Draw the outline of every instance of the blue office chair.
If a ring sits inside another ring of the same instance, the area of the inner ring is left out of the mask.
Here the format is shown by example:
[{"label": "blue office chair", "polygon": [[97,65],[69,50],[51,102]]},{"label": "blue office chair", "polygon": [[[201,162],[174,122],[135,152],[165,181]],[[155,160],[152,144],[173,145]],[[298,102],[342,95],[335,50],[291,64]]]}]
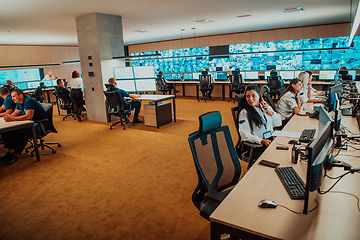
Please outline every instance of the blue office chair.
[{"label": "blue office chair", "polygon": [[199,130],[190,134],[188,139],[192,153],[198,177],[198,184],[192,195],[192,200],[194,204],[200,211],[201,216],[208,220],[211,214],[223,200],[231,190],[229,187],[235,186],[239,180],[241,172],[241,166],[232,139],[229,128],[228,126],[221,126],[222,122],[222,117],[219,111],[214,111],[203,114],[199,117]]}]

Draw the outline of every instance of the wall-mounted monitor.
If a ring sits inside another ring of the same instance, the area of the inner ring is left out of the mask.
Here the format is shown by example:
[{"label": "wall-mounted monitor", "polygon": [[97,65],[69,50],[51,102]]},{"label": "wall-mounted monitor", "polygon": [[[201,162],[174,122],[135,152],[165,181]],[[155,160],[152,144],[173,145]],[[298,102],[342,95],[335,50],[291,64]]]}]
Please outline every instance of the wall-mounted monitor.
[{"label": "wall-mounted monitor", "polygon": [[172,75],[172,79],[175,80],[181,80],[181,73],[173,73]]},{"label": "wall-mounted monitor", "polygon": [[164,78],[167,80],[172,80],[172,74],[170,73],[166,73],[165,75],[164,73]]},{"label": "wall-mounted monitor", "polygon": [[136,90],[140,92],[149,92],[156,91],[156,83],[155,79],[137,79],[136,81],[135,79]]},{"label": "wall-mounted monitor", "polygon": [[298,78],[299,74],[304,71],[294,71],[294,74],[295,78]]},{"label": "wall-mounted monitor", "polygon": [[1,70],[0,73],[0,83],[1,85],[6,84],[6,80],[10,80],[14,82],[17,82],[17,74],[16,70]]},{"label": "wall-mounted monitor", "polygon": [[136,91],[135,86],[135,81],[133,80],[118,80],[117,83],[118,88],[122,89],[129,92],[134,92]]},{"label": "wall-mounted monitor", "polygon": [[39,87],[40,85],[40,81],[36,81],[32,82],[27,82],[27,88],[30,89],[35,89]]},{"label": "wall-mounted monitor", "polygon": [[280,75],[283,80],[291,80],[295,78],[295,72],[293,71],[280,71]]},{"label": "wall-mounted monitor", "polygon": [[19,82],[32,81],[41,80],[40,73],[40,69],[36,68],[32,68],[34,69],[20,69],[16,70],[17,72],[17,81]]},{"label": "wall-mounted monitor", "polygon": [[269,76],[270,78],[270,72],[272,71],[265,71],[265,78],[266,80]]},{"label": "wall-mounted monitor", "polygon": [[114,67],[114,75],[115,79],[121,79],[119,80],[126,79],[132,79],[134,78],[133,69],[132,67],[124,67],[120,68],[116,67],[115,69]]},{"label": "wall-mounted monitor", "polygon": [[335,70],[327,71],[320,70],[319,73],[319,80],[334,80],[335,78],[336,71]]},{"label": "wall-mounted monitor", "polygon": [[192,80],[193,78],[193,74],[191,73],[183,73],[183,78],[186,80]]},{"label": "wall-mounted monitor", "polygon": [[245,80],[257,80],[259,79],[258,72],[256,71],[251,71],[249,72],[245,72]]},{"label": "wall-mounted monitor", "polygon": [[22,89],[20,90],[25,90],[29,87],[28,86],[26,82],[20,82],[22,83],[18,83],[16,84],[17,88]]},{"label": "wall-mounted monitor", "polygon": [[135,78],[155,78],[155,74],[154,67],[152,66],[147,66],[143,67],[133,67],[134,73]]}]

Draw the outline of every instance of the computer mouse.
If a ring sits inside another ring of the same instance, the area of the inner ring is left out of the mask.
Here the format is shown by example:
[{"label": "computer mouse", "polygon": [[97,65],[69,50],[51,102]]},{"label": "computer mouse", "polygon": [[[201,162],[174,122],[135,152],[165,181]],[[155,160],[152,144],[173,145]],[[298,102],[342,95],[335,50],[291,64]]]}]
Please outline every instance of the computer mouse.
[{"label": "computer mouse", "polygon": [[264,199],[259,202],[259,207],[264,208],[275,208],[277,207],[277,203],[276,203],[273,201],[268,199]]},{"label": "computer mouse", "polygon": [[297,140],[291,140],[287,143],[289,144],[293,144],[300,145],[302,144]]}]

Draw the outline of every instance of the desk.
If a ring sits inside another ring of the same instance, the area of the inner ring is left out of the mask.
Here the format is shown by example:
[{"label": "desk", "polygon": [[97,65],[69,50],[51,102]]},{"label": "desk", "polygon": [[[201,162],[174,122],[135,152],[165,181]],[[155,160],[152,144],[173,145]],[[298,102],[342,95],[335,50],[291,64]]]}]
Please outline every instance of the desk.
[{"label": "desk", "polygon": [[6,132],[8,132],[13,130],[17,130],[22,128],[26,128],[30,127],[32,131],[34,144],[36,156],[37,161],[40,161],[40,157],[37,144],[37,139],[34,124],[34,122],[30,120],[18,121],[7,122],[2,118],[0,118],[0,134]]},{"label": "desk", "polygon": [[[295,211],[302,212],[305,200],[291,200],[273,168],[262,166],[255,163],[210,217],[211,223],[211,239],[220,239],[220,234],[225,232],[242,239],[360,239],[359,225],[360,221],[360,214],[357,209],[355,197],[346,194],[330,193],[319,195],[315,192],[319,207],[306,215],[293,213],[279,206],[275,209],[264,209],[257,207],[261,199],[270,199]],[[292,166],[305,183],[307,163],[301,161],[297,164],[291,164],[291,151],[276,150],[276,142],[287,143],[290,138],[277,137],[258,160],[265,159],[280,163],[281,167]],[[360,196],[360,174],[348,174],[336,185],[333,191],[343,191]],[[307,117],[294,116],[283,130],[300,132],[305,128],[313,128],[317,129],[318,121]],[[360,167],[358,150],[342,151],[336,159],[345,161],[355,167]],[[352,132],[357,133],[356,118],[342,117],[342,123],[350,128]],[[334,168],[328,174],[333,177],[344,173],[343,168]],[[336,181],[326,178],[321,189],[326,190]]]},{"label": "desk", "polygon": [[[173,112],[174,122],[176,122],[176,114],[175,99],[175,95],[160,95],[142,94],[140,98],[136,98],[139,100],[143,100],[154,101],[155,103],[155,109],[156,119],[159,119],[158,112],[158,104],[159,102],[171,99],[173,100]],[[159,128],[159,121],[155,121],[157,122],[157,128]]]}]

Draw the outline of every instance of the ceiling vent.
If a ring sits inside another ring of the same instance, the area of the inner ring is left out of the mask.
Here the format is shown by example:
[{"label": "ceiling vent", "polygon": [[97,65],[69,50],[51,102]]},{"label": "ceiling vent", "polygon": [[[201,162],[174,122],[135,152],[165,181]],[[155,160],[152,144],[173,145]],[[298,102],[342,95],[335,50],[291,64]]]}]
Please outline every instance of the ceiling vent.
[{"label": "ceiling vent", "polygon": [[135,33],[144,33],[148,31],[146,30],[143,29],[139,30],[134,30]]},{"label": "ceiling vent", "polygon": [[247,15],[240,15],[236,17],[238,18],[244,18],[252,16],[249,14],[245,14]]},{"label": "ceiling vent", "polygon": [[281,12],[285,13],[298,12],[305,11],[305,8],[303,7],[296,7],[294,8],[290,8],[280,9]]},{"label": "ceiling vent", "polygon": [[202,20],[192,21],[199,24],[213,23],[212,22],[214,21],[209,19],[208,19],[204,19]]}]

